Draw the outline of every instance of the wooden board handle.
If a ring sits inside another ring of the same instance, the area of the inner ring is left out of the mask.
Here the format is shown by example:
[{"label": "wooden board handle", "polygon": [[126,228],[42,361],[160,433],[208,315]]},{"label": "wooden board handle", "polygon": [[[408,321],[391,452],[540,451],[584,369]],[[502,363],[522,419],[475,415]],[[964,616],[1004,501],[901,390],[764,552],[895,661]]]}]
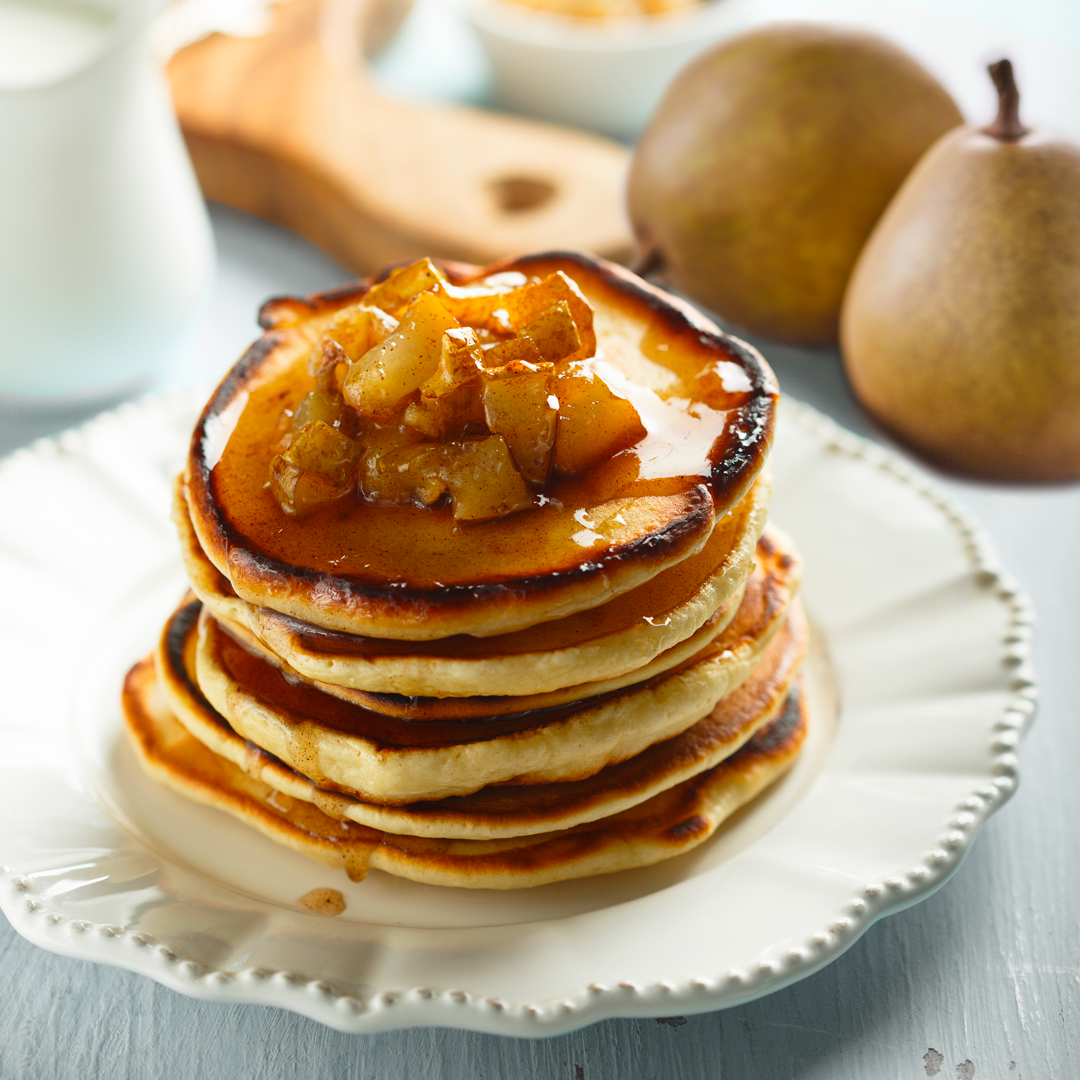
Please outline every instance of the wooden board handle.
[{"label": "wooden board handle", "polygon": [[359,275],[394,261],[428,255],[484,264],[506,255],[562,248],[584,248],[624,262],[633,250],[623,202],[628,150],[612,141],[556,126],[453,106],[419,106],[386,99],[373,88],[364,71],[363,40],[370,21],[379,15],[386,0],[289,0],[274,7],[271,30],[259,38],[234,38],[216,34],[181,50],[169,63],[168,73],[180,121],[205,195],[297,231]]}]

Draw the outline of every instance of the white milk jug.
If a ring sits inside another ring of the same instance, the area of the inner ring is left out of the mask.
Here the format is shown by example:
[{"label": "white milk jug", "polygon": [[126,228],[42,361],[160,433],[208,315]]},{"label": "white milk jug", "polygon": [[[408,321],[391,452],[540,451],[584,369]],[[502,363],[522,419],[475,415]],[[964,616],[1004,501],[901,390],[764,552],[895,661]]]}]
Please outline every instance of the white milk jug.
[{"label": "white milk jug", "polygon": [[149,52],[149,33],[159,0],[0,0],[0,399],[9,406],[21,400],[30,408],[40,403],[137,392],[163,377],[173,377],[190,345],[208,292],[213,263],[213,245],[207,214],[162,79]]}]

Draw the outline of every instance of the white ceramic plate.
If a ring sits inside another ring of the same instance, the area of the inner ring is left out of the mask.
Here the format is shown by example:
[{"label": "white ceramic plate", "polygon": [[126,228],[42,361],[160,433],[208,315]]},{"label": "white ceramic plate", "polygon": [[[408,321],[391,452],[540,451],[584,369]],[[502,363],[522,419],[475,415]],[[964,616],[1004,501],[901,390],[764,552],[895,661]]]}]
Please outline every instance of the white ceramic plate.
[{"label": "white ceramic plate", "polygon": [[[275,845],[226,816],[159,789],[143,776],[122,734],[117,695],[124,670],[150,646],[185,586],[169,517],[169,489],[203,393],[157,398],[104,415],[78,432],[35,445],[0,463],[0,588],[7,616],[0,625],[5,690],[0,718],[0,904],[15,927],[30,940],[56,952],[127,967],[195,997],[279,1005],[348,1031],[371,1031],[425,1024],[531,1036],[563,1032],[604,1017],[702,1012],[748,1000],[800,979],[837,956],[878,918],[926,896],[956,868],[983,821],[1015,789],[1017,744],[1034,706],[1028,667],[1030,619],[1025,602],[994,568],[982,539],[954,507],[894,458],[839,429],[803,406],[784,404],[776,446],[774,519],[798,540],[808,566],[803,594],[817,632],[810,669],[816,723],[807,752],[792,772],[697,851],[654,868],[509,894],[421,887],[374,872],[360,885]],[[340,888],[349,906],[338,919],[306,914],[294,901],[317,885]]]}]

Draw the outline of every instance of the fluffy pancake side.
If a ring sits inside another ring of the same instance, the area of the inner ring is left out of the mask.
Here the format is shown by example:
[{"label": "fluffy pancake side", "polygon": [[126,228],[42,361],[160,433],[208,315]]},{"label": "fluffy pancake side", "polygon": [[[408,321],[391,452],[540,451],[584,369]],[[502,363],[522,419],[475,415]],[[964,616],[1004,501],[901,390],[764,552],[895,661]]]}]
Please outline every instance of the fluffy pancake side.
[{"label": "fluffy pancake side", "polygon": [[410,721],[478,720],[550,709],[610,693],[677,667],[700,653],[731,623],[742,603],[747,583],[743,582],[734,595],[693,634],[637,669],[615,678],[565,687],[544,693],[509,696],[473,695],[466,697],[428,697],[386,693],[375,693],[311,679],[295,671],[245,628],[220,617],[215,617],[220,627],[249,650],[257,653],[288,676],[305,682],[324,692],[372,711]]},{"label": "fluffy pancake side", "polygon": [[201,619],[196,678],[205,696],[237,732],[326,788],[358,793],[367,801],[394,804],[468,794],[490,784],[554,782],[584,777],[688,728],[749,676],[779,633],[792,649],[791,632],[781,633],[797,579],[797,563],[789,554],[778,552],[763,574],[751,579],[738,613],[726,629],[697,656],[671,671],[607,696],[553,709],[476,721],[408,722],[364,709],[285,677],[277,668],[233,642],[210,617]]},{"label": "fluffy pancake side", "polygon": [[725,818],[760,793],[793,764],[806,734],[807,720],[803,696],[794,688],[780,714],[720,763],[620,813],[568,829],[504,839],[484,840],[430,838],[395,834],[331,816],[306,800],[285,794],[208,749],[172,716],[156,677],[153,660],[149,657],[130,671],[123,692],[124,718],[137,753],[147,773],[190,799],[223,809],[279,843],[333,867],[343,868],[356,881],[372,867],[422,883],[475,888],[520,888],[647,865],[688,851],[708,838]]},{"label": "fluffy pancake side", "polygon": [[395,833],[446,838],[486,839],[536,833],[567,827],[621,811],[720,762],[775,716],[795,679],[802,653],[803,621],[797,612],[785,647],[773,649],[745,682],[719,702],[709,714],[681,734],[653,745],[626,761],[610,765],[588,778],[557,783],[495,785],[466,796],[421,801],[401,806],[382,806],[336,791],[325,791],[266,751],[241,738],[203,696],[194,678],[194,610],[182,607],[174,616],[154,660],[165,699],[174,717],[205,746],[283,794],[313,803],[327,814]]}]

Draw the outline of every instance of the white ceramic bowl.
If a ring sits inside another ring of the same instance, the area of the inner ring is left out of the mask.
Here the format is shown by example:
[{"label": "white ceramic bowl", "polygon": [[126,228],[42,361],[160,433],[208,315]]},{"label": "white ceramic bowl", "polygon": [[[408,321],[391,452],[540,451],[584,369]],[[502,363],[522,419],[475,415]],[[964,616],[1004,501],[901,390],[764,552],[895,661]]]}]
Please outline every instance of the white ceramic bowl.
[{"label": "white ceramic bowl", "polygon": [[710,0],[672,15],[611,19],[601,23],[546,14],[505,0],[464,0],[465,12],[490,58],[499,104],[516,111],[624,137],[637,134],[651,115],[668,83],[687,62],[718,39],[731,33],[739,21],[724,0]]}]

